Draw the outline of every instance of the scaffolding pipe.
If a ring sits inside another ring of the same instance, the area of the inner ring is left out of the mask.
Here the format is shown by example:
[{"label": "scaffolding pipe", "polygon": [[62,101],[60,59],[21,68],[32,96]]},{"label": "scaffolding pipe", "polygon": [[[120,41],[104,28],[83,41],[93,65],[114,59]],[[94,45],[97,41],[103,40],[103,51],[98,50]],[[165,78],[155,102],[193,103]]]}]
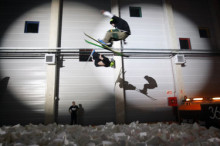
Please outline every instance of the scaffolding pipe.
[{"label": "scaffolding pipe", "polygon": [[[0,58],[5,57],[43,57],[44,55],[48,53],[53,53],[57,55],[55,56],[78,56],[80,52],[80,50],[88,50],[88,48],[76,48],[78,49],[70,48],[72,49],[68,48],[49,48],[49,51],[48,48],[32,48],[26,49],[18,48],[12,49],[14,48],[0,48]],[[163,49],[125,49],[124,48],[123,53],[130,56],[131,57],[140,57],[159,56],[173,56],[177,54],[183,54],[186,56],[214,56],[220,56],[220,50],[191,50]],[[113,55],[113,53],[107,50],[100,49],[96,49],[96,51],[102,54],[109,55]],[[88,54],[83,54],[85,55],[89,55],[90,53],[90,51],[88,51]],[[83,52],[86,53],[86,52],[87,51]]]}]

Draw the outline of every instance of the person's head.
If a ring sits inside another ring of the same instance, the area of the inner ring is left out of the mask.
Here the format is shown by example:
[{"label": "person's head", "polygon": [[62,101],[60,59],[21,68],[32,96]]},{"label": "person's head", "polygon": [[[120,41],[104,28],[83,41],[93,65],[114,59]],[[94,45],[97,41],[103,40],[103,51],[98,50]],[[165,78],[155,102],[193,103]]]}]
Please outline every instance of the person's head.
[{"label": "person's head", "polygon": [[75,101],[72,101],[72,105],[75,105]]},{"label": "person's head", "polygon": [[111,18],[110,23],[114,28],[115,26],[115,21],[116,20],[112,19]]}]

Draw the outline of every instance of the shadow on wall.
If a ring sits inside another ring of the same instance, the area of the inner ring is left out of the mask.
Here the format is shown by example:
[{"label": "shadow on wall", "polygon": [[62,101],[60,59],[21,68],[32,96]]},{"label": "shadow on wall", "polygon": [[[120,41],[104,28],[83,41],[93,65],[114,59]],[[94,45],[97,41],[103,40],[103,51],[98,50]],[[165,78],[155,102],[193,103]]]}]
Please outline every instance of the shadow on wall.
[{"label": "shadow on wall", "polygon": [[[143,94],[147,97],[153,100],[157,100],[156,99],[148,95],[148,89],[153,89],[157,87],[158,87],[157,83],[155,79],[151,77],[146,75],[144,78],[145,78],[148,83],[147,83],[143,85],[143,89],[139,89],[135,86],[131,84],[127,81],[123,80],[121,76],[122,72],[122,68],[121,70],[115,83],[115,84],[119,83],[119,87],[122,88],[124,88],[124,90],[134,90]],[[125,75],[125,72],[124,73]]]},{"label": "shadow on wall", "polygon": [[8,84],[10,77],[6,77],[1,80],[0,81],[0,97],[3,97],[6,92]]},{"label": "shadow on wall", "polygon": [[108,93],[105,97],[105,101],[99,103],[95,108],[88,110],[87,110],[84,108],[83,118],[84,117],[82,120],[84,125],[97,125],[106,124],[108,122],[114,122],[115,124],[116,119],[115,114],[116,116],[115,105],[115,95],[111,93]]},{"label": "shadow on wall", "polygon": [[37,113],[33,111],[32,110],[32,109],[27,106],[23,104],[12,94],[8,91],[8,85],[10,78],[11,77],[6,77],[0,80],[0,121],[0,126],[7,125],[14,125],[19,123],[22,124],[30,124],[28,123],[36,124],[43,123],[44,118],[44,114]]}]

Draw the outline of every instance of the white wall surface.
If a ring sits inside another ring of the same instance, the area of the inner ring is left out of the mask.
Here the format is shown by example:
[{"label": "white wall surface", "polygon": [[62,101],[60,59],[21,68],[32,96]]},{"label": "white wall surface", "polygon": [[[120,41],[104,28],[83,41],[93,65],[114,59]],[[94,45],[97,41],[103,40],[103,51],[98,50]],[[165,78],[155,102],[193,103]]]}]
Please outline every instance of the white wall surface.
[{"label": "white wall surface", "polygon": [[[174,0],[173,3],[174,14],[174,18],[177,35],[177,39],[182,38],[190,38],[192,50],[208,50],[212,49],[212,46],[216,46],[212,43],[215,43],[213,26],[212,21],[212,17],[210,11],[208,0],[196,0],[192,1],[188,0]],[[200,38],[199,31],[199,27],[208,27],[211,34],[211,38]]]},{"label": "white wall surface", "polygon": [[[128,45],[124,45],[124,48],[129,48],[138,49],[142,48],[147,49],[167,49],[168,45],[167,43],[168,41],[166,35],[165,23],[164,16],[164,11],[163,7],[162,2],[161,0],[150,0],[146,1],[138,0],[132,2],[128,0],[123,0],[121,1],[120,2],[120,8],[121,18],[125,19],[128,23],[130,26],[131,31],[131,35],[126,39],[128,43],[126,44]],[[129,6],[140,7],[141,7],[142,13],[142,17],[130,17],[129,8]]]},{"label": "white wall surface", "polygon": [[106,31],[111,28],[111,25],[109,24],[110,18],[103,16],[100,12],[100,10],[106,10],[110,11],[110,1],[97,0],[93,1],[87,0],[83,1],[79,0],[71,0],[67,1],[64,1],[63,8],[62,32],[62,47],[73,48],[93,48],[94,46],[88,44],[83,40],[86,39],[91,40],[85,36],[84,32],[92,36],[97,39],[101,39],[104,38]]},{"label": "white wall surface", "polygon": [[186,63],[184,67],[182,67],[183,71],[184,84],[185,90],[186,95],[190,98],[197,97],[219,97],[220,93],[219,89],[220,79],[219,75],[220,71],[219,67],[220,65],[219,57],[188,57],[190,58],[186,58]]},{"label": "white wall surface", "polygon": [[137,120],[142,122],[165,121],[169,121],[174,119],[172,108],[168,106],[168,97],[175,97],[175,91],[173,75],[171,62],[170,58],[164,58],[159,59],[153,58],[143,58],[141,59],[125,59],[124,63],[125,65],[125,80],[139,89],[143,89],[145,84],[151,84],[151,81],[148,81],[143,77],[148,76],[154,79],[157,83],[157,87],[150,89],[149,87],[147,90],[147,95],[146,95],[135,90],[125,90],[126,94],[126,101],[127,121],[129,122]]},{"label": "white wall surface", "polygon": [[114,68],[99,67],[95,67],[93,62],[81,62],[77,59],[64,59],[63,66],[60,70],[59,91],[59,105],[58,118],[58,122],[69,124],[70,122],[70,115],[67,109],[72,105],[72,101],[75,101],[77,105],[82,104],[83,113],[81,109],[78,116],[79,118],[79,123],[84,125],[87,124],[102,124],[108,122],[115,122],[115,110],[114,81]]},{"label": "white wall surface", "polygon": [[[1,89],[6,87],[6,91],[3,95],[1,94],[0,110],[0,114],[1,124],[16,124],[21,123],[25,124],[32,123],[44,123],[45,88],[46,74],[45,69],[45,65],[44,60],[40,59],[0,59],[1,73],[0,79],[1,83]],[[8,77],[8,84],[2,82]]]},{"label": "white wall surface", "polygon": [[[0,6],[1,11],[4,15],[2,16],[0,21],[2,26],[1,31],[0,46],[3,47],[48,47],[49,34],[50,12],[50,1],[48,0],[44,0],[32,1],[23,0],[21,1],[15,1],[11,2],[9,1],[2,3],[4,4]],[[25,23],[25,21],[39,21],[39,32],[37,33],[24,33]]]}]

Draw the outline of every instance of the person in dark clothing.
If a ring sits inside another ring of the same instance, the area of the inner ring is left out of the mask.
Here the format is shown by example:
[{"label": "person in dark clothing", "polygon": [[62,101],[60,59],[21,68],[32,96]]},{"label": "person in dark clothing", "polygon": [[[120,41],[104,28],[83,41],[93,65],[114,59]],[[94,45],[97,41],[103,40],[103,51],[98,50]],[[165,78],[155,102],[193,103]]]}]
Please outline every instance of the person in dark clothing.
[{"label": "person in dark clothing", "polygon": [[122,40],[126,41],[125,40],[131,33],[130,28],[128,24],[125,20],[121,18],[116,16],[109,12],[104,10],[102,10],[101,13],[106,16],[111,18],[110,23],[114,28],[115,26],[115,29],[112,29],[108,31],[107,32],[103,40],[98,40],[102,43],[109,46],[112,46],[114,40],[115,41]]},{"label": "person in dark clothing", "polygon": [[76,104],[75,106],[75,101],[73,101],[71,106],[69,107],[69,111],[71,115],[71,124],[70,122],[71,125],[76,124],[77,124],[77,112],[79,108]]},{"label": "person in dark clothing", "polygon": [[114,67],[115,63],[114,64],[114,60],[111,60],[111,61],[106,57],[105,56],[100,54],[96,52],[95,51],[94,49],[91,54],[92,57],[94,61],[95,66],[98,67],[102,66],[107,67]]}]

